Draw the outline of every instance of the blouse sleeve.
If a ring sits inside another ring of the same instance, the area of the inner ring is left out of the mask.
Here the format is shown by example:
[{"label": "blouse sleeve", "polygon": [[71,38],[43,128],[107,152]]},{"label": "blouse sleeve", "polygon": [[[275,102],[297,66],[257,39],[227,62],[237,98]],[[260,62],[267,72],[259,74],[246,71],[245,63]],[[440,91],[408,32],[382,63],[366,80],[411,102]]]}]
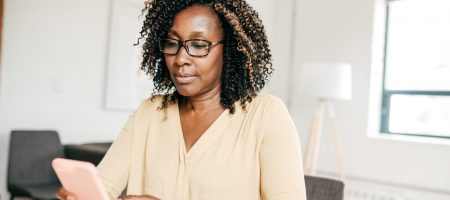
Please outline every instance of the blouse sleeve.
[{"label": "blouse sleeve", "polygon": [[261,179],[261,191],[263,199],[268,200],[306,200],[306,196],[300,143],[296,128],[285,106],[280,99],[276,99],[270,112],[262,141],[260,153]]},{"label": "blouse sleeve", "polygon": [[132,139],[133,135],[132,134],[134,125],[135,111],[129,118],[122,130],[120,134],[113,143],[102,160],[97,167],[98,171],[108,195],[110,199],[117,199],[122,192],[125,188],[128,181],[130,166]]}]

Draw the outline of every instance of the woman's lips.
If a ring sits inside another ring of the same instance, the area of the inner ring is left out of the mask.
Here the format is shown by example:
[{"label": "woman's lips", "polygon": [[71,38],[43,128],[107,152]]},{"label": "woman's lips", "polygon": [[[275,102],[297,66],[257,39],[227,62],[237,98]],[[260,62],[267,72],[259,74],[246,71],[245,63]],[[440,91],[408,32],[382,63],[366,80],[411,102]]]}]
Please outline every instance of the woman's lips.
[{"label": "woman's lips", "polygon": [[193,82],[196,78],[196,76],[192,75],[185,75],[181,76],[177,76],[175,77],[177,82],[180,84],[188,84]]}]

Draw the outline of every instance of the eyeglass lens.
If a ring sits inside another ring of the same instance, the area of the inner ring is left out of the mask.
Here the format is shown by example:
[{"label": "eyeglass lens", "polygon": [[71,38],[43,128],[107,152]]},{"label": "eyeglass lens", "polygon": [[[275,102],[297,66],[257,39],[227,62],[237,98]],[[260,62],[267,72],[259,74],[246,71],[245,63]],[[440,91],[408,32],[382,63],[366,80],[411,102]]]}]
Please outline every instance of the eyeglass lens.
[{"label": "eyeglass lens", "polygon": [[194,56],[207,56],[210,50],[210,46],[208,42],[203,40],[186,40],[183,45],[183,41],[181,41],[170,39],[165,39],[161,40],[160,48],[163,53],[172,55],[177,54],[181,47],[184,46],[189,55]]}]

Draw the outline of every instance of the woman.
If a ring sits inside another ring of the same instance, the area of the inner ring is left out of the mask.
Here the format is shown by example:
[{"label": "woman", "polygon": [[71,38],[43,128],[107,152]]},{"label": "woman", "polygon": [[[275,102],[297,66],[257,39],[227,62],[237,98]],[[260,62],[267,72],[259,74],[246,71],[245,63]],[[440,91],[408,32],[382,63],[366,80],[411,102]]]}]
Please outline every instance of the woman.
[{"label": "woman", "polygon": [[156,0],[148,2],[145,11],[146,15],[141,35],[144,40],[142,69],[152,77],[155,84],[155,95],[142,103],[129,119],[121,133],[99,165],[98,169],[110,198],[115,200],[126,187],[128,196],[123,199],[190,199],[194,200],[201,199],[306,199],[299,140],[295,127],[283,102],[274,96],[257,94],[264,86],[273,70],[271,62],[271,56],[263,26],[256,12],[243,0]]}]

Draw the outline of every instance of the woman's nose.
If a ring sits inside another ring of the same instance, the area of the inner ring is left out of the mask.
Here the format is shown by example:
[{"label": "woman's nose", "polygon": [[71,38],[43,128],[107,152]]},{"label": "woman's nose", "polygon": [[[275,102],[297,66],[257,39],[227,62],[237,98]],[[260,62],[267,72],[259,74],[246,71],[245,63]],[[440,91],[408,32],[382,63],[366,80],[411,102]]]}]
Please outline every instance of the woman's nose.
[{"label": "woman's nose", "polygon": [[190,65],[192,61],[192,57],[189,54],[184,46],[181,46],[178,52],[175,56],[175,62],[178,66],[189,65]]}]

